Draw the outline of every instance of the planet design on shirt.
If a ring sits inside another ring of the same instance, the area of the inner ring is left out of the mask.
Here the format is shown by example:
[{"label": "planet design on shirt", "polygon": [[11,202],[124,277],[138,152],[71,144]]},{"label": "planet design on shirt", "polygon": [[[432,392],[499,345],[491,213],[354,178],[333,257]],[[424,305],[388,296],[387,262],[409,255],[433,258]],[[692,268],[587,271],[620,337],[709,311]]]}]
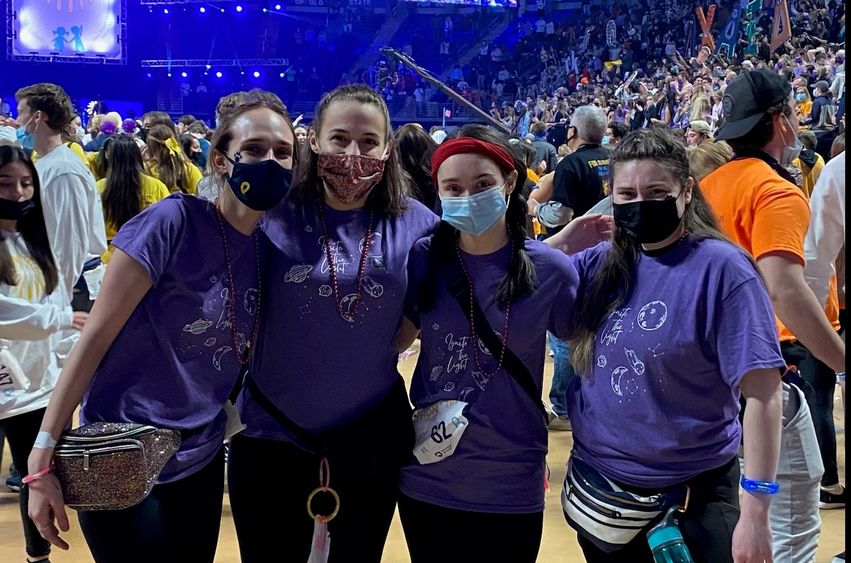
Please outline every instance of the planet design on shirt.
[{"label": "planet design on shirt", "polygon": [[296,265],[291,267],[284,277],[284,283],[303,283],[307,278],[309,274],[313,269],[313,265],[304,264]]},{"label": "planet design on shirt", "polygon": [[467,398],[470,393],[474,391],[474,387],[466,387],[459,393],[458,400],[462,401],[466,401]]},{"label": "planet design on shirt", "polygon": [[622,383],[626,383],[623,380],[623,376],[629,372],[628,368],[622,366],[618,366],[612,371],[611,378],[611,385],[613,392],[619,396],[623,396],[624,387],[622,387]]},{"label": "planet design on shirt", "polygon": [[455,383],[451,381],[450,381],[445,384],[444,389],[445,392],[450,392],[454,390],[455,388]]},{"label": "planet design on shirt", "polygon": [[348,322],[353,323],[355,320],[355,315],[357,311],[360,297],[357,293],[352,293],[345,296],[339,303],[339,308],[341,317]]},{"label": "planet design on shirt", "polygon": [[436,366],[432,368],[430,378],[431,381],[435,381],[439,378],[443,371],[443,367],[441,366]]},{"label": "planet design on shirt", "polygon": [[330,285],[322,285],[319,289],[319,295],[322,297],[329,297],[332,293],[332,289]]},{"label": "planet design on shirt", "polygon": [[204,345],[208,347],[214,346],[217,340],[215,337],[211,337],[205,341]]},{"label": "planet design on shirt", "polygon": [[[371,258],[375,257],[379,258],[384,256],[383,237],[381,233],[374,232],[370,235],[368,252],[367,257]],[[366,238],[365,236],[364,238],[360,240],[358,245],[359,251],[362,255],[365,244]]]},{"label": "planet design on shirt", "polygon": [[642,307],[638,312],[637,320],[639,327],[646,331],[654,331],[662,327],[666,323],[668,312],[666,304],[661,301],[651,301]]},{"label": "planet design on shirt", "polygon": [[184,326],[183,331],[188,332],[194,335],[199,335],[204,333],[209,328],[213,325],[212,321],[204,319],[199,319]]},{"label": "planet design on shirt", "polygon": [[607,359],[604,355],[600,355],[597,359],[597,366],[601,368],[605,368],[607,364]]}]

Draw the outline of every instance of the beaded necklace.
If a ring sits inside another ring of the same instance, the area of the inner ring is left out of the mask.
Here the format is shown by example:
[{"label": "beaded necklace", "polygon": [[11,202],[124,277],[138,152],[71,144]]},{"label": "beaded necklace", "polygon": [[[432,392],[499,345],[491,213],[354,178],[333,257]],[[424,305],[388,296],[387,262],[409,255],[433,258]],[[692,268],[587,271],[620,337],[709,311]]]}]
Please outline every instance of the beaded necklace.
[{"label": "beaded necklace", "polygon": [[336,274],[336,267],[331,249],[331,244],[324,211],[324,203],[320,200],[317,205],[321,224],[323,231],[326,257],[329,268],[329,279],[338,312],[341,318],[349,322],[354,322],[354,317],[360,304],[367,257],[369,253],[373,232],[374,211],[370,211],[368,225],[359,263],[356,281],[356,292],[353,304],[348,311],[344,313],[339,291],[339,286]]},{"label": "beaded necklace", "polygon": [[260,265],[259,238],[255,232],[252,237],[254,239],[258,294],[257,299],[257,307],[254,317],[254,323],[250,334],[247,339],[244,353],[240,353],[239,338],[236,313],[236,290],[232,270],[232,264],[229,251],[229,245],[222,212],[217,204],[216,210],[222,236],[226,266],[229,297],[227,308],[228,321],[231,328],[235,356],[240,364],[244,365],[248,362],[251,346],[254,342],[258,332],[262,299],[262,282]]},{"label": "beaded necklace", "polygon": [[[507,304],[505,309],[503,331],[500,336],[502,344],[496,369],[490,374],[486,373],[482,367],[478,351],[479,347],[477,342],[474,341],[478,339],[475,323],[474,305],[475,299],[474,288],[472,280],[463,261],[460,247],[460,243],[456,238],[456,252],[459,263],[464,274],[468,281],[469,289],[469,307],[470,305],[469,319],[472,336],[474,340],[473,349],[473,355],[475,366],[487,379],[491,378],[501,370],[506,353],[510,319],[510,303]],[[512,257],[514,248],[512,243]]]}]

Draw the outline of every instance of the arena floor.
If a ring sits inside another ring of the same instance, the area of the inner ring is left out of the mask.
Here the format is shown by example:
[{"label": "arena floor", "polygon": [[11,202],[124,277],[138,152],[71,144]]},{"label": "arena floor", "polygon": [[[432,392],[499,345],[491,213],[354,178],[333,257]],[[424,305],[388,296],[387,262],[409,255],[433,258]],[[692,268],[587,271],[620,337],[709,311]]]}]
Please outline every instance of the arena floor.
[{"label": "arena floor", "polygon": [[[550,450],[548,458],[553,486],[548,494],[542,545],[538,561],[542,563],[578,563],[583,561],[574,533],[566,524],[561,510],[559,497],[564,474],[564,466],[572,444],[571,434],[567,432],[550,432]],[[0,562],[24,561],[24,544],[19,518],[17,493],[0,492]],[[823,528],[816,563],[829,563],[835,554],[845,549],[845,510],[822,511]],[[230,514],[229,498],[225,494],[222,524],[216,563],[235,563],[239,561],[236,537]],[[72,517],[72,530],[64,537],[72,545],[69,552],[54,551],[50,560],[54,563],[77,563],[90,562],[91,558],[76,521]],[[401,526],[395,518],[383,559],[383,563],[409,563],[409,559]],[[841,432],[837,435],[841,481],[845,483],[845,433]],[[417,356],[413,355],[399,364],[404,377],[409,381]],[[838,393],[836,403],[837,424],[844,428],[844,415]],[[1,483],[5,482],[5,473],[8,469],[9,454],[6,450],[4,457]],[[552,361],[548,358],[546,366],[546,381],[550,382],[552,371]],[[288,561],[283,553],[280,561]],[[0,490],[6,491],[6,487],[0,484]],[[780,563],[800,563],[796,562],[775,562]]]}]

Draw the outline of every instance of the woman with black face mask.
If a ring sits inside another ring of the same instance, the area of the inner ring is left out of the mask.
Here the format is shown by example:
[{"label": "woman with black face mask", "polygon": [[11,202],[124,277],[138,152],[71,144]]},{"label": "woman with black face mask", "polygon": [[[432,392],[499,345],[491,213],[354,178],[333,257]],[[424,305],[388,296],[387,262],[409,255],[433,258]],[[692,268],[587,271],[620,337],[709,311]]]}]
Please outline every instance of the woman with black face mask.
[{"label": "woman with black face mask", "polygon": [[[39,429],[46,406],[59,374],[56,358],[57,340],[50,336],[63,329],[81,329],[88,314],[81,312],[72,314],[70,306],[64,307],[53,295],[58,283],[58,274],[47,236],[41,201],[39,180],[35,167],[20,147],[0,146],[0,427],[8,441],[14,465],[23,473],[28,472],[27,455]],[[34,522],[25,515],[29,491],[25,486],[20,493],[27,556],[32,560],[48,557],[51,545],[40,536]]]},{"label": "woman with black face mask", "polygon": [[138,504],[125,509],[80,512],[80,523],[94,559],[99,562],[149,562],[159,560],[213,562],[221,518],[224,475],[223,442],[228,436],[229,400],[256,340],[266,284],[261,282],[266,239],[256,227],[266,211],[281,202],[290,187],[295,151],[293,128],[284,105],[275,94],[252,90],[222,119],[212,143],[210,167],[222,189],[215,203],[184,194],[174,194],[148,208],[125,223],[112,241],[113,252],[96,305],[84,332],[65,365],[30,454],[28,469],[31,473],[29,512],[43,537],[64,550],[69,546],[58,534],[69,529],[60,483],[51,471],[55,443],[85,393],[80,412],[81,423],[130,421],[180,431],[181,446],[161,471],[150,495]]},{"label": "woman with black face mask", "polygon": [[[752,261],[717,230],[715,219],[690,172],[685,147],[666,130],[656,128],[634,132],[625,137],[611,156],[610,169],[615,226],[614,238],[574,257],[582,284],[578,300],[578,323],[571,343],[572,359],[579,376],[569,384],[568,403],[574,440],[562,501],[569,524],[579,532],[579,541],[588,562],[628,561],[653,562],[647,535],[649,528],[679,506],[687,506],[678,517],[679,527],[695,562],[771,561],[771,537],[768,519],[769,496],[775,492],[781,421],[781,373],[785,365],[779,350],[772,306],[761,278]],[[737,455],[744,434],[741,510],[739,498],[740,471]],[[748,406],[741,424],[738,417],[740,394],[747,398]],[[657,495],[660,502],[649,508],[647,498]],[[608,499],[596,504],[592,497]],[[618,487],[627,494],[612,493]]]}]

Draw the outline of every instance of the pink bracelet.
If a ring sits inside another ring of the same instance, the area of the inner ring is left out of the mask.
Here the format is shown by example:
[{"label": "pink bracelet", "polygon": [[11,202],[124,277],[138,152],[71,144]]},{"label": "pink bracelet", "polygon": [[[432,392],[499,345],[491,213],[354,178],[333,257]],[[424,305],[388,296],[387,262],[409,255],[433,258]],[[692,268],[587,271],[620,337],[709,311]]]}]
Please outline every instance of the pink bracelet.
[{"label": "pink bracelet", "polygon": [[53,466],[52,464],[44,468],[43,468],[35,473],[22,478],[22,484],[28,484],[32,482],[40,479],[44,477],[53,471]]}]

